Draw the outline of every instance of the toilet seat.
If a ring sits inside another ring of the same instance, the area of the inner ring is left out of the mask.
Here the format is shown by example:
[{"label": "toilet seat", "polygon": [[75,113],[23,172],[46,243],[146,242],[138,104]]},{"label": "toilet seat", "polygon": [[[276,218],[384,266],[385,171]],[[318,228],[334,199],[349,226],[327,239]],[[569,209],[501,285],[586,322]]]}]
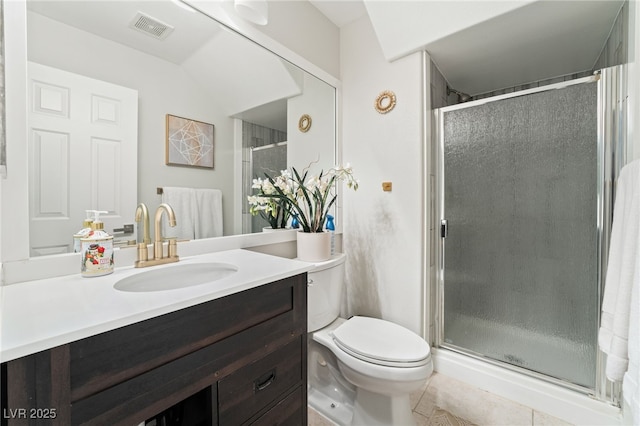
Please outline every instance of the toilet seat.
[{"label": "toilet seat", "polygon": [[420,336],[401,326],[384,320],[369,317],[355,316],[346,321],[333,331],[332,337],[337,347],[352,356],[361,360],[375,364],[392,367],[406,368],[423,366],[430,362],[430,347]]}]

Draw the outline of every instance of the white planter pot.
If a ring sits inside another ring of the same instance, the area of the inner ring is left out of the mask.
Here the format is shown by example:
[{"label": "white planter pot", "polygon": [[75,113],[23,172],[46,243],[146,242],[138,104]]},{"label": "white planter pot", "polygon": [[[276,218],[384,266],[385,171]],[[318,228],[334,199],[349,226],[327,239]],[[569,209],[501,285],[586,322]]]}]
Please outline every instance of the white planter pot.
[{"label": "white planter pot", "polygon": [[297,232],[297,256],[298,260],[310,262],[319,262],[328,260],[331,256],[331,234],[328,232],[313,233]]}]

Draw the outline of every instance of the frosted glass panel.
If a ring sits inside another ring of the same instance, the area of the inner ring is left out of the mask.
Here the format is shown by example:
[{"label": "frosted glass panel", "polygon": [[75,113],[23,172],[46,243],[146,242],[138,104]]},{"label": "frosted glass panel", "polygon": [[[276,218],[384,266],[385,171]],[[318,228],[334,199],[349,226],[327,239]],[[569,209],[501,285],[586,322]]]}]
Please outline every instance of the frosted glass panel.
[{"label": "frosted glass panel", "polygon": [[444,300],[444,338],[446,343],[505,362],[591,388],[595,386],[595,376],[598,296],[597,281],[597,85],[590,83],[503,100],[444,113],[444,209],[450,228],[445,243]]}]

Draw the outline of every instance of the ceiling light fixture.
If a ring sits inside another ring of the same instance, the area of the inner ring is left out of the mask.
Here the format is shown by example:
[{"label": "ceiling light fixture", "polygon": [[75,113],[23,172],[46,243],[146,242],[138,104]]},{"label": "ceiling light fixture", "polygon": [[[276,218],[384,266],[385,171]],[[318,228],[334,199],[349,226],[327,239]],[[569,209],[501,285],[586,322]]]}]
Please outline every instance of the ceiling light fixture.
[{"label": "ceiling light fixture", "polygon": [[268,5],[267,0],[234,0],[234,7],[237,13],[243,18],[258,25],[266,25],[268,21]]}]

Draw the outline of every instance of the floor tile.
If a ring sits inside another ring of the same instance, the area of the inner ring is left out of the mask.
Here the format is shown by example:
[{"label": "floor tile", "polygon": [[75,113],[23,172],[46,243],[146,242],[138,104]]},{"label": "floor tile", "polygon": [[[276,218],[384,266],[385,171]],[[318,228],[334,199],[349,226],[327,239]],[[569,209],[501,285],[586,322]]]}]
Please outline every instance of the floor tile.
[{"label": "floor tile", "polygon": [[429,423],[429,418],[418,413],[414,411],[413,413],[413,417],[416,422],[416,426],[431,426],[431,423]]},{"label": "floor tile", "polygon": [[438,408],[432,414],[429,418],[429,426],[476,426],[470,422],[466,420],[456,416],[442,409]]},{"label": "floor tile", "polygon": [[488,425],[495,426],[503,425],[507,426],[532,425],[533,410],[529,408],[494,395],[464,383],[435,373],[417,407],[416,411],[424,415],[430,411],[434,405],[454,415],[480,426]]},{"label": "floor tile", "polygon": [[314,409],[308,406],[308,426],[337,426],[337,425],[319,413]]},{"label": "floor tile", "polygon": [[423,395],[425,391],[428,386],[433,375],[428,378],[420,389],[414,392],[410,395],[410,403],[412,410],[416,410],[415,409]]},{"label": "floor tile", "polygon": [[[429,380],[422,388],[411,395],[411,405],[414,410],[413,416],[418,426],[517,426],[521,425],[532,426],[571,426],[571,424],[547,414],[521,405],[446,376],[434,373]],[[309,426],[338,426],[310,407],[308,413]]]}]

